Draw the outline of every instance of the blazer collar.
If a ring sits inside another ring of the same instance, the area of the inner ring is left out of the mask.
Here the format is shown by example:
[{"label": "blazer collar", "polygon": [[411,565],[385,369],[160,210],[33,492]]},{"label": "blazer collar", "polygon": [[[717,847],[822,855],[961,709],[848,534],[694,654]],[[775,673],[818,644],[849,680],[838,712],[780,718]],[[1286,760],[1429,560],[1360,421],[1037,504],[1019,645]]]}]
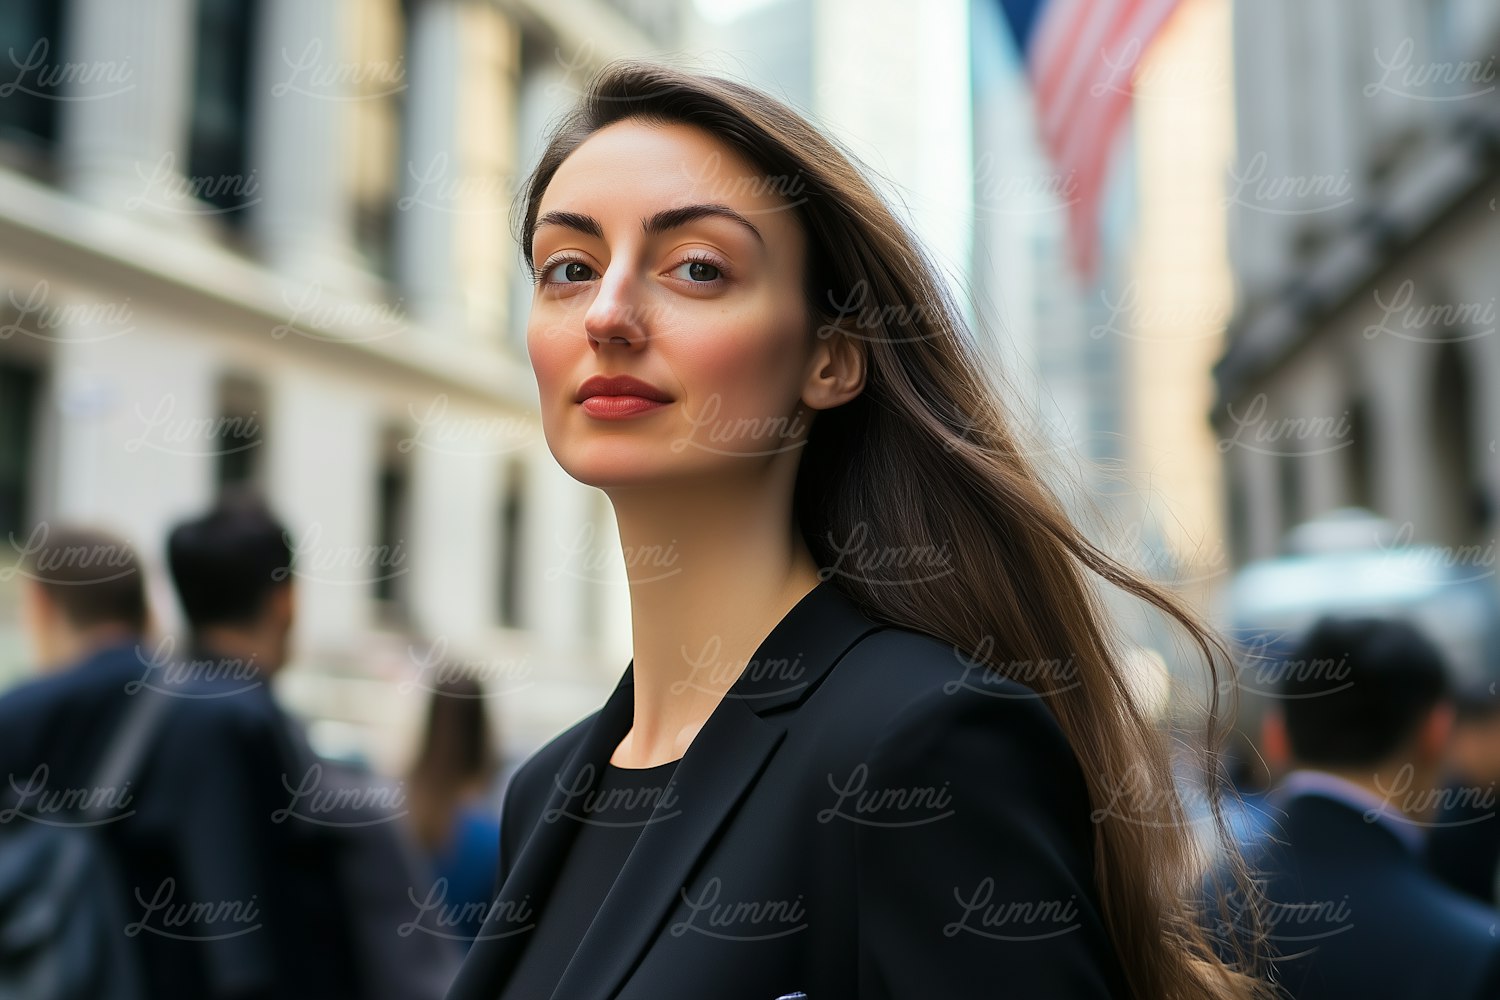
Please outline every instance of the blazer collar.
[{"label": "blazer collar", "polygon": [[[580,1000],[604,1000],[615,993],[656,935],[703,852],[781,742],[786,726],[771,716],[773,710],[800,704],[848,649],[866,634],[882,629],[826,576],[774,626],[703,726],[674,771],[671,796],[653,814],[557,986],[557,994]],[[514,863],[455,983],[451,997],[494,996],[501,990],[538,919],[543,919],[547,893],[580,825],[572,802],[591,786],[632,724],[634,703],[633,660],[553,780],[549,799]]]},{"label": "blazer collar", "polygon": [[1346,806],[1360,813],[1364,823],[1378,825],[1389,832],[1415,855],[1421,855],[1424,849],[1425,831],[1423,825],[1414,822],[1389,800],[1335,775],[1310,769],[1295,770],[1284,778],[1277,792],[1283,801],[1293,801],[1304,796],[1319,796]]}]

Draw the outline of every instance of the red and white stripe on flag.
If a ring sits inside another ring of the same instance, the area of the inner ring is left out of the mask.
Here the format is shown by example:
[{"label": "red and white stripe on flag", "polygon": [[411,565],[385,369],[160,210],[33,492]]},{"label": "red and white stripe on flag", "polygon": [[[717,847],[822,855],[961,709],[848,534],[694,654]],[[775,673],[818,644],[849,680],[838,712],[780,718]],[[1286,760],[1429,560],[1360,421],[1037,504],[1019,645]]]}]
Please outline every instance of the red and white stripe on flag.
[{"label": "red and white stripe on flag", "polygon": [[1043,145],[1071,196],[1068,207],[1070,240],[1075,266],[1085,279],[1094,277],[1099,249],[1098,223],[1101,193],[1107,176],[1112,148],[1132,103],[1132,81],[1143,52],[1176,6],[1177,0],[1051,0],[1042,9],[1034,40],[1027,50],[1027,70],[1033,84]]}]

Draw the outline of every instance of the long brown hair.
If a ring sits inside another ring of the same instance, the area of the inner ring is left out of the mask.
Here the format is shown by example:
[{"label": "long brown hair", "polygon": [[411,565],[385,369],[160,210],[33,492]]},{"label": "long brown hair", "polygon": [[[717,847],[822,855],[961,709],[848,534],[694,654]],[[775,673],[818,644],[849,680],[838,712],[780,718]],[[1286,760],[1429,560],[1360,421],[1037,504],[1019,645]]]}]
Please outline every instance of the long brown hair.
[{"label": "long brown hair", "polygon": [[[851,403],[816,414],[799,467],[794,502],[799,528],[819,565],[858,564],[839,584],[877,620],[936,635],[1008,676],[1021,664],[1057,662],[1057,650],[1069,650],[1069,675],[1017,677],[1046,699],[1081,762],[1095,809],[1096,877],[1107,926],[1136,997],[1179,1000],[1270,996],[1247,941],[1256,941],[1254,902],[1236,915],[1237,926],[1252,926],[1222,953],[1200,921],[1198,888],[1203,861],[1175,785],[1166,741],[1134,694],[1095,586],[1101,580],[1159,608],[1192,638],[1210,678],[1206,747],[1222,741],[1225,715],[1218,706],[1219,673],[1230,666],[1225,645],[1183,602],[1088,541],[1038,473],[985,371],[985,363],[931,261],[845,152],[795,111],[746,85],[651,62],[620,59],[596,74],[579,104],[560,120],[522,191],[519,239],[526,264],[535,275],[531,241],[542,197],[559,166],[591,134],[621,119],[690,124],[708,131],[771,179],[795,188],[794,206],[807,237],[806,301],[821,336],[856,336],[867,356],[867,386]],[[1210,751],[1204,758],[1216,842],[1238,892],[1249,902],[1257,898],[1220,810],[1224,782]],[[934,539],[948,543],[953,571],[916,575],[880,553],[929,550]],[[1128,791],[1136,811],[1121,815],[1117,802]]]},{"label": "long brown hair", "polygon": [[431,691],[425,728],[416,757],[408,775],[408,804],[417,841],[427,850],[438,853],[447,846],[459,808],[467,797],[482,791],[495,772],[498,764],[492,724],[486,710],[485,691],[478,679],[450,668]]}]

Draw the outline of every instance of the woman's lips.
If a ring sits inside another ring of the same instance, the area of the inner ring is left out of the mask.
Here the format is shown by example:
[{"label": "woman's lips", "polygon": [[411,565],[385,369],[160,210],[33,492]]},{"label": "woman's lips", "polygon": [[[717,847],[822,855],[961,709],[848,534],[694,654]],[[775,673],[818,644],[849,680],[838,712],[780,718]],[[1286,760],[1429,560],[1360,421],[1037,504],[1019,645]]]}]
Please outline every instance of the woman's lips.
[{"label": "woman's lips", "polygon": [[666,403],[638,396],[624,395],[595,395],[587,398],[579,404],[589,415],[603,419],[624,419],[664,407]]}]

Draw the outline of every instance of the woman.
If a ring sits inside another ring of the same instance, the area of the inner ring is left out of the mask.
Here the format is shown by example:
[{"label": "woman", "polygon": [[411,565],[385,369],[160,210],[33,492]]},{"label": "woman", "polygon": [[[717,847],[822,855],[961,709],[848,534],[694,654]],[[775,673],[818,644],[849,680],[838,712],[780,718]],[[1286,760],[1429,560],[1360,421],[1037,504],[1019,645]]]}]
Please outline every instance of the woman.
[{"label": "woman", "polygon": [[435,882],[426,899],[438,905],[443,931],[466,947],[481,926],[495,887],[498,822],[492,811],[491,790],[498,762],[484,701],[485,691],[477,679],[453,670],[432,689],[423,739],[407,779],[412,830],[431,870]]},{"label": "woman", "polygon": [[1173,614],[1200,645],[1212,673],[1222,647],[1171,599],[1101,554],[1073,527],[1025,460],[932,264],[843,152],[792,111],[749,87],[657,65],[622,61],[606,68],[551,138],[525,189],[520,242],[535,285],[527,336],[548,447],[568,474],[609,494],[629,572],[634,655],[606,705],[532,754],[511,780],[502,817],[500,892],[449,997],[587,1000],[704,997],[720,1000],[1048,997],[1228,998],[1257,996],[1263,985],[1220,960],[1194,919],[1194,849],[1161,740],[1132,696],[1088,578],[1089,572]]}]

